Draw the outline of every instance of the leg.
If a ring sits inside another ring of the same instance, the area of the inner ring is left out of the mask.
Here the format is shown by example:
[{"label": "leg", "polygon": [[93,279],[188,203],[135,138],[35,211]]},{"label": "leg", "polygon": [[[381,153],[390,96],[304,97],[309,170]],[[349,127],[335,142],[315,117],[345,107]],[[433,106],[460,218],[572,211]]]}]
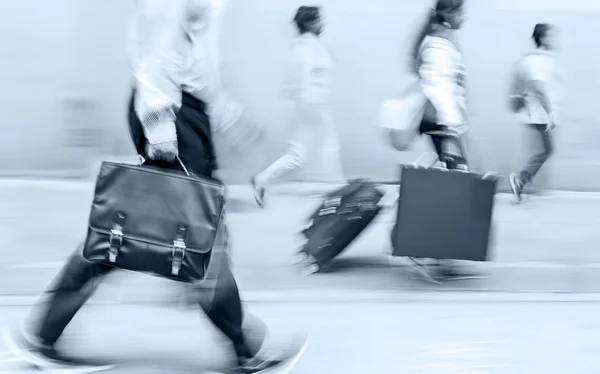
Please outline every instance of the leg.
[{"label": "leg", "polygon": [[305,145],[300,142],[294,141],[290,143],[290,145],[286,154],[280,158],[263,171],[256,176],[256,181],[258,185],[265,186],[276,182],[287,174],[302,167],[306,161]]},{"label": "leg", "polygon": [[38,328],[33,331],[43,344],[54,345],[58,340],[67,326],[78,311],[87,301],[96,289],[102,277],[113,269],[107,266],[89,263],[82,257],[81,253],[83,244],[79,244],[59,274],[45,293],[50,297],[45,304]]},{"label": "leg", "polygon": [[509,180],[513,194],[519,202],[521,199],[521,194],[523,189],[535,176],[553,153],[553,144],[550,132],[546,132],[546,124],[531,124],[527,126],[534,131],[536,135],[536,140],[534,147],[534,152],[522,170],[517,174],[514,173],[509,176]]},{"label": "leg", "polygon": [[312,139],[311,129],[308,128],[309,124],[299,124],[297,130],[295,137],[290,141],[287,153],[261,172],[252,178],[250,182],[257,202],[259,206],[264,206],[264,200],[265,190],[267,186],[280,180],[286,175],[293,171],[300,169],[305,164],[308,153],[308,149]]},{"label": "leg", "polygon": [[34,311],[36,321],[29,326],[9,337],[7,343],[13,351],[33,364],[40,367],[78,367],[87,366],[89,370],[107,370],[107,366],[103,364],[70,359],[60,355],[54,347],[65,329],[77,312],[91,296],[96,288],[101,277],[109,272],[113,268],[101,265],[88,263],[81,255],[82,243],[76,249],[43,296],[44,301],[40,302]]},{"label": "leg", "polygon": [[239,364],[238,372],[247,373],[259,373],[266,369],[278,366],[284,366],[295,364],[294,360],[303,352],[303,346],[296,350],[283,351],[271,350],[267,353],[262,351],[268,331],[266,325],[259,319],[253,316],[244,323],[244,317],[243,308],[237,284],[232,272],[228,256],[220,257],[219,271],[213,288],[208,289],[200,283],[193,287],[197,301],[214,325],[223,332],[226,337],[232,342]]},{"label": "leg", "polygon": [[454,129],[444,126],[436,126],[438,129],[428,132],[434,142],[438,155],[441,161],[444,162],[449,169],[455,169],[467,171],[468,167],[466,155],[466,148],[462,135]]},{"label": "leg", "polygon": [[445,135],[448,131],[445,127],[438,125],[432,121],[424,120],[420,126],[419,132],[422,134],[427,134],[430,138],[440,162],[441,162],[449,168],[454,170],[459,165],[467,165],[467,162],[465,154],[465,147],[460,137],[452,135]]},{"label": "leg", "polygon": [[529,126],[537,133],[539,141],[534,149],[534,153],[530,158],[525,166],[520,173],[520,178],[524,186],[531,181],[550,157],[553,152],[553,145],[550,132],[546,132],[546,124],[534,124]]},{"label": "leg", "polygon": [[193,291],[200,306],[216,327],[223,332],[226,337],[232,342],[234,350],[239,358],[251,358],[255,353],[247,346],[243,329],[243,309],[237,283],[231,271],[228,261],[224,260],[219,269],[219,272],[214,289],[208,290],[198,287],[193,287]]}]

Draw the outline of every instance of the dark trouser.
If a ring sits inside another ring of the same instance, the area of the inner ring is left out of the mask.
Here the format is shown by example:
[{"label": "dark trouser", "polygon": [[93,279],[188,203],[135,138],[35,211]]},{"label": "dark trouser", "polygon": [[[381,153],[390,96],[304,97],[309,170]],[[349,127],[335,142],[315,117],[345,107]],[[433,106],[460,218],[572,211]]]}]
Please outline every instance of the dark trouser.
[{"label": "dark trouser", "polygon": [[[455,165],[446,165],[452,170],[456,164],[469,165],[464,150],[464,145],[461,139],[457,138],[453,138],[445,136],[428,134],[432,142],[436,152],[440,160],[444,161],[449,144],[444,142],[452,142],[450,145],[453,150],[451,153],[453,153],[452,158]],[[442,131],[446,129],[435,122],[427,119],[425,119],[420,123],[419,134],[426,134],[435,131]]]},{"label": "dark trouser", "polygon": [[520,173],[520,179],[524,186],[532,180],[552,154],[554,149],[552,137],[550,132],[546,132],[547,124],[528,124],[527,126],[531,128],[536,135],[536,141],[534,147],[534,153],[530,158],[525,166]]},{"label": "dark trouser", "polygon": [[[182,162],[196,175],[207,177],[212,177],[213,172],[217,167],[210,123],[206,111],[206,104],[190,95],[184,92],[182,98],[182,105],[177,114],[176,124],[179,153]],[[128,115],[128,120],[132,139],[135,148],[140,155],[145,155],[146,140],[143,133],[142,125],[134,109],[134,92],[131,98]],[[178,163],[154,162],[150,163],[165,168],[179,168]]]},{"label": "dark trouser", "polygon": [[[108,266],[89,263],[82,257],[82,248],[80,243],[47,291],[49,298],[38,327],[37,334],[44,344],[54,344],[77,312],[90,297],[103,277],[114,269]],[[208,117],[204,109],[204,104],[190,96],[184,95],[183,105],[177,116],[176,124],[178,132],[180,156],[183,162],[197,175],[210,176],[215,165],[210,137]],[[214,297],[210,306],[200,302],[205,299],[201,293],[206,291],[193,287],[200,305],[214,324],[231,340],[239,357],[250,357],[254,352],[248,352],[242,327],[243,318],[241,301],[237,285],[226,257],[221,265],[215,288]],[[139,149],[143,149],[141,126],[132,106],[129,108],[129,119],[133,141]],[[162,163],[153,163],[158,167]],[[167,167],[177,167],[170,165],[163,165]]]}]

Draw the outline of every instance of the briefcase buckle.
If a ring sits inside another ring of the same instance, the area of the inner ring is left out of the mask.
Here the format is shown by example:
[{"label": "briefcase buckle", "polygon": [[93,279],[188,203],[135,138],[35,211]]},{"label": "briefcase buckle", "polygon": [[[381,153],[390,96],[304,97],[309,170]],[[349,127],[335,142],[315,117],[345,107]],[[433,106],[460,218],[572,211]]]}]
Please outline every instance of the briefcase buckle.
[{"label": "briefcase buckle", "polygon": [[186,246],[184,241],[180,239],[176,239],[173,244],[172,257],[173,257],[172,264],[172,275],[178,276],[182,266],[182,262],[185,256]]},{"label": "briefcase buckle", "polygon": [[108,256],[109,256],[109,262],[115,263],[118,255],[119,254],[119,250],[122,245],[123,241],[123,233],[120,226],[116,224],[116,228],[110,230],[109,244],[110,244]]}]

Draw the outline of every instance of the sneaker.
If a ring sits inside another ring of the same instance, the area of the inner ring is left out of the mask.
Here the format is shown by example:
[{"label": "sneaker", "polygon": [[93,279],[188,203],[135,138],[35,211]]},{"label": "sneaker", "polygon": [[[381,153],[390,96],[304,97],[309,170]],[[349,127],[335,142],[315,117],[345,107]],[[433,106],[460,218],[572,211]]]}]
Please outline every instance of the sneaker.
[{"label": "sneaker", "polygon": [[93,373],[109,371],[115,368],[115,365],[71,358],[62,355],[57,351],[53,345],[45,345],[34,343],[34,338],[28,335],[21,326],[21,329],[17,329],[11,330],[5,327],[2,331],[2,337],[6,346],[11,353],[20,359],[40,370],[48,370],[71,371],[79,373]]},{"label": "sneaker", "polygon": [[202,373],[209,374],[284,374],[288,374],[293,369],[305,352],[308,344],[308,338],[302,338],[298,346],[293,348],[271,350],[267,352],[266,349],[261,350],[256,356],[250,359],[240,359],[240,365],[228,370],[215,370]]},{"label": "sneaker", "polygon": [[240,367],[241,373],[248,374],[270,373],[275,372],[279,374],[287,374],[292,370],[305,353],[308,343],[308,337],[303,337],[296,347],[285,349],[277,349],[266,352],[260,352],[253,358],[241,363]]},{"label": "sneaker", "polygon": [[521,197],[523,186],[523,184],[519,177],[514,173],[511,173],[509,177],[509,181],[512,192],[517,202],[521,202]]},{"label": "sneaker", "polygon": [[256,201],[260,208],[264,206],[264,201],[265,189],[263,186],[259,186],[256,181],[256,176],[255,176],[251,178],[250,183]]}]

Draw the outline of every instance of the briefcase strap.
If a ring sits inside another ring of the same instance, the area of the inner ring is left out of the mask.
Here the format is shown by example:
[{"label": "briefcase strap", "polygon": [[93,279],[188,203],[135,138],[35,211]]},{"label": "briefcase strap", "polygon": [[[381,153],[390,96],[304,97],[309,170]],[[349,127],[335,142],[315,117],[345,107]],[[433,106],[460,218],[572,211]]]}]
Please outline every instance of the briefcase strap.
[{"label": "briefcase strap", "polygon": [[110,263],[115,263],[119,254],[119,252],[123,243],[123,229],[125,225],[126,221],[126,215],[120,212],[118,212],[115,217],[115,221],[111,230],[110,229],[109,246],[109,251],[108,255]]},{"label": "briefcase strap", "polygon": [[187,237],[187,227],[180,225],[177,232],[175,239],[173,243],[172,258],[172,275],[178,276],[181,269],[183,260],[185,256],[186,248],[185,242]]}]

